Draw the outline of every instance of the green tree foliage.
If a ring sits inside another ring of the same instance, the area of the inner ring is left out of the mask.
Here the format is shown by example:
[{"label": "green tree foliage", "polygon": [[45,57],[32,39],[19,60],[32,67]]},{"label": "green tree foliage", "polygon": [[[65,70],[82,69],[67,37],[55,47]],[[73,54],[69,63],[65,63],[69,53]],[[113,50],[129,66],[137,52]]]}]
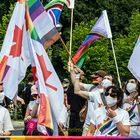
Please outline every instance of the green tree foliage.
[{"label": "green tree foliage", "polygon": [[[132,53],[133,48],[140,32],[140,16],[139,9],[140,5],[139,0],[121,0],[117,1],[111,0],[75,0],[74,17],[74,24],[73,37],[72,56],[73,56],[81,44],[85,37],[89,32],[94,24],[97,18],[101,15],[101,11],[105,9],[108,11],[108,15],[110,22],[113,34],[114,45],[118,64],[120,73],[122,80],[126,80],[130,75],[130,73],[127,68],[128,61]],[[87,76],[97,69],[104,69],[111,73],[113,73],[116,77],[116,70],[115,66],[111,47],[110,42],[108,39],[103,38],[99,40],[93,42],[89,45],[91,46],[88,52],[87,58],[83,67],[83,69],[87,74]],[[63,77],[67,74],[64,72],[68,70],[66,70],[68,59],[68,55],[63,47],[61,42],[59,40],[49,51],[52,61],[58,74]],[[0,47],[1,47],[11,15],[14,5],[8,6],[8,5],[15,2],[15,0],[9,1],[11,0],[6,0],[0,3],[0,10],[1,8],[0,17]],[[70,18],[71,10],[65,6],[61,16],[60,22],[63,24],[62,33],[62,37],[66,43],[69,49]],[[48,0],[41,0],[45,6]]]},{"label": "green tree foliage", "polygon": [[10,5],[11,4],[13,4],[17,1],[15,0],[0,0],[0,23],[2,21],[2,17],[3,15],[8,13]]},{"label": "green tree foliage", "polygon": [[[91,74],[98,69],[103,69],[108,70],[109,68],[110,63],[109,63],[111,58],[112,59],[109,55],[110,50],[108,49],[109,47],[109,41],[107,39],[103,38],[99,40],[91,43],[90,48],[87,55],[87,58],[83,67],[83,70],[86,71],[87,75]],[[91,20],[91,22],[86,24],[87,23],[81,22],[80,24],[76,24],[75,29],[73,31],[73,41],[72,52],[72,56],[73,56],[81,44],[82,41],[84,41],[85,37],[90,31],[96,20],[95,18],[95,20]],[[61,58],[64,64],[65,64],[65,68],[67,68],[68,56],[68,55],[64,49],[60,52],[60,54]],[[69,42],[67,42],[67,46],[69,46]]]},{"label": "green tree foliage", "polygon": [[[132,53],[132,51],[134,47],[140,32],[140,15],[139,11],[136,11],[132,13],[132,15],[129,20],[130,24],[131,25],[127,28],[128,34],[129,35],[125,35],[119,34],[117,38],[113,41],[114,43],[115,51],[121,78],[122,81],[124,81],[131,77],[132,76],[128,69],[127,68],[128,62]],[[113,56],[112,49],[110,44],[110,40],[105,38],[102,38],[102,39],[92,42],[90,46],[91,46],[88,52],[87,58],[82,69],[84,70],[87,76],[87,77],[95,71],[99,69],[103,69],[112,74],[117,78],[116,69]],[[88,24],[83,23],[85,22],[81,22],[80,24],[76,24],[75,28],[73,32],[73,46],[72,50],[74,55],[81,43],[85,38],[85,37],[89,32],[95,21],[94,19],[94,21],[90,20],[92,21]],[[68,60],[68,56],[64,50],[60,53],[63,62],[65,65],[66,67]],[[67,42],[67,45],[69,45],[69,42]]]},{"label": "green tree foliage", "polygon": [[1,48],[5,34],[7,29],[8,25],[9,22],[14,8],[14,4],[11,4],[9,8],[9,10],[7,14],[4,14],[4,16],[2,16],[2,21],[0,25],[0,48]]},{"label": "green tree foliage", "polygon": [[127,68],[128,62],[132,53],[133,49],[135,45],[139,35],[140,35],[140,12],[138,11],[134,11],[132,14],[132,15],[129,20],[130,22],[130,26],[127,28],[128,34],[127,36],[123,35],[125,36],[120,35],[120,37],[116,38],[114,41],[115,47],[116,45],[115,49],[118,62],[120,73],[122,80],[126,80],[127,78],[131,77],[131,75]]}]

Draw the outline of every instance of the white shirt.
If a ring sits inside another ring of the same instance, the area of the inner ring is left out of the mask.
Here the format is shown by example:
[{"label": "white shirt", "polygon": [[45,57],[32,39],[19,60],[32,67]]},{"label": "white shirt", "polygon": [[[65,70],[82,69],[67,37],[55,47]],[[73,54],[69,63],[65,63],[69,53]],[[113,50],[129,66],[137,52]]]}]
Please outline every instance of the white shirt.
[{"label": "white shirt", "polygon": [[[86,124],[90,125],[90,121],[91,117],[90,117],[92,113],[94,110],[94,102],[90,102],[88,99],[88,108],[86,116],[85,123]],[[93,85],[91,84],[83,84],[85,89],[87,90],[85,91],[89,91]],[[96,87],[91,90],[93,91],[97,88]]]},{"label": "white shirt", "polygon": [[11,120],[9,111],[7,109],[0,105],[0,133],[4,132],[5,131],[9,131],[14,130]]},{"label": "white shirt", "polygon": [[34,100],[35,101],[30,101],[28,105],[29,110],[33,110],[34,104],[35,106],[36,101]]},{"label": "white shirt", "polygon": [[99,94],[103,93],[103,88],[97,88],[99,89],[91,92],[90,92],[89,96],[90,102],[94,102],[94,110],[102,106],[103,106],[103,102],[101,98],[101,95]]},{"label": "white shirt", "polygon": [[[94,105],[98,103],[95,103],[96,101],[100,103],[102,103],[102,100],[98,99],[97,100],[95,98],[93,102],[92,100],[91,102],[91,98],[89,101],[88,99],[88,108],[86,117],[85,122],[85,124],[90,125],[91,116],[93,111],[97,108],[97,105]],[[91,94],[96,94],[97,93],[98,95],[97,91],[102,92],[103,92],[103,89],[101,89],[97,87],[94,88],[90,91],[90,90],[93,85],[91,84],[83,84],[85,89],[90,92],[90,94],[89,97],[92,98],[91,96],[95,96]],[[94,97],[97,98],[101,98],[97,96],[98,97]],[[100,97],[100,94],[99,95]]]},{"label": "white shirt", "polygon": [[63,124],[65,128],[67,127],[67,123],[68,117],[69,113],[68,115],[67,108],[65,106],[64,104],[60,114],[59,121],[60,122]]},{"label": "white shirt", "polygon": [[[94,111],[91,119],[91,123],[95,125],[97,129],[96,133],[93,135],[99,135],[97,136],[101,135],[105,136],[106,135],[111,135],[115,136],[119,135],[119,131],[117,130],[113,131],[113,133],[109,134],[105,132],[109,132],[108,129],[109,131],[111,127],[112,128],[115,124],[112,118],[111,118],[106,115],[106,111],[105,107],[100,107],[102,108],[98,108]],[[116,112],[118,119],[119,117],[119,121],[121,121],[123,125],[130,125],[129,115],[128,112],[120,108],[119,108],[114,111]],[[112,120],[112,122],[105,127],[100,127],[102,126],[104,126],[102,125],[106,123],[110,120]]]},{"label": "white shirt", "polygon": [[[130,121],[131,125],[140,125],[140,116],[138,110],[138,106],[136,105],[133,111],[133,112],[135,115],[134,116]],[[140,126],[131,126],[130,132],[130,136],[140,136]],[[127,110],[131,108],[132,108],[133,105],[128,103],[124,103],[123,105],[123,109]],[[124,95],[126,100],[128,98],[130,98],[126,95]]]}]

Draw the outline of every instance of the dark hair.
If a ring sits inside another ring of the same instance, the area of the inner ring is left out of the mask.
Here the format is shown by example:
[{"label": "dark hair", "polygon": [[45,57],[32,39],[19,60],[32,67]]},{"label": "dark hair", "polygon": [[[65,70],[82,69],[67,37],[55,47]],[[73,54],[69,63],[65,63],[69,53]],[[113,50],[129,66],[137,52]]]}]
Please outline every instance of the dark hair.
[{"label": "dark hair", "polygon": [[34,80],[33,74],[31,73],[30,72],[27,78],[29,82],[33,82]]},{"label": "dark hair", "polygon": [[[123,92],[121,88],[114,86],[109,86],[106,90],[106,92],[109,92],[110,89],[112,89],[112,93],[116,93],[115,94],[117,98],[117,107],[121,107],[123,102]],[[105,92],[105,94],[106,94],[106,93]]]}]

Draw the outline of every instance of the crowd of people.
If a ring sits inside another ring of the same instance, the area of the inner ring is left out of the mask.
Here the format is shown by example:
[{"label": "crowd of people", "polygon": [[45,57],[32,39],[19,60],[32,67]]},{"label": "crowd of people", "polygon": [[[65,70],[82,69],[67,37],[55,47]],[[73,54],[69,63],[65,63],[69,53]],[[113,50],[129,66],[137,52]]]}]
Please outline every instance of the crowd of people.
[{"label": "crowd of people", "polygon": [[[70,74],[70,79],[65,79],[61,82],[64,89],[64,105],[61,112],[58,126],[58,131],[53,135],[78,136],[140,136],[140,91],[139,82],[134,78],[129,79],[124,85],[122,89],[118,87],[114,81],[113,75],[109,74],[103,70],[98,70],[91,75],[91,84],[83,83],[85,77],[84,72],[73,64],[70,61],[68,65]],[[34,80],[32,74],[29,74],[28,78],[28,82],[24,88],[20,89],[19,87],[18,93],[14,100],[15,101],[19,100],[22,105],[22,110],[23,120],[25,125],[23,135],[50,135],[46,132],[46,128],[41,126],[37,124],[40,101],[39,98],[39,94],[35,85]],[[4,97],[4,92],[3,83],[1,80],[0,85],[0,113],[1,111],[0,120],[0,136],[7,136],[12,135],[13,126],[7,106],[8,105],[4,106],[6,97]]]}]

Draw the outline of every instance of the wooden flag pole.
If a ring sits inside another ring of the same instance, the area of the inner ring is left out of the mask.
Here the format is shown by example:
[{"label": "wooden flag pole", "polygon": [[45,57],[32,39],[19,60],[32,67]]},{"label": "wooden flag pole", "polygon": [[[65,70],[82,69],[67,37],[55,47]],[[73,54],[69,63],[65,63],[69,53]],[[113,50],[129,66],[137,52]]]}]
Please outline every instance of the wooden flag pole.
[{"label": "wooden flag pole", "polygon": [[[72,8],[71,11],[71,23],[70,36],[70,46],[69,51],[71,57],[72,45],[72,36],[73,24],[73,14],[74,8]],[[71,60],[70,56],[69,58],[69,62]]]},{"label": "wooden flag pole", "polygon": [[74,63],[70,53],[66,45],[61,36],[60,34],[60,39],[62,43],[64,48],[65,48],[66,51],[69,56],[69,61],[72,61]]},{"label": "wooden flag pole", "polygon": [[114,48],[112,38],[110,38],[112,49],[115,63],[117,73],[119,85],[122,90],[122,86],[119,72],[117,62]]}]

